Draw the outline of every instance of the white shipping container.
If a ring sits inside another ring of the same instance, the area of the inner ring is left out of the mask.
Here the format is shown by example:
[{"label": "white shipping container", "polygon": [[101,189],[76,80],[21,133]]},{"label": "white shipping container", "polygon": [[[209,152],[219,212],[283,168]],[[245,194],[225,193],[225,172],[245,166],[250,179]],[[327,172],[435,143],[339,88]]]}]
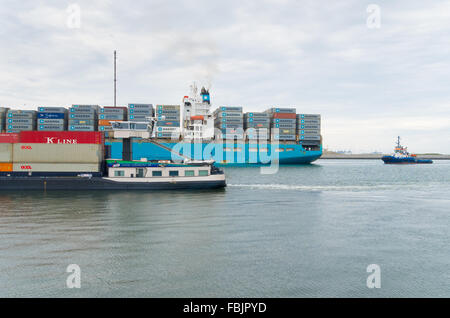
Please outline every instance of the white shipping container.
[{"label": "white shipping container", "polygon": [[33,163],[28,162],[26,163],[13,163],[13,172],[100,172],[100,164],[96,163]]},{"label": "white shipping container", "polygon": [[103,145],[95,144],[49,144],[27,143],[18,143],[13,145],[13,162],[22,163],[30,162],[39,163],[98,163],[102,161],[103,155]]},{"label": "white shipping container", "polygon": [[11,163],[12,161],[12,144],[8,143],[0,143],[0,162],[5,163]]}]

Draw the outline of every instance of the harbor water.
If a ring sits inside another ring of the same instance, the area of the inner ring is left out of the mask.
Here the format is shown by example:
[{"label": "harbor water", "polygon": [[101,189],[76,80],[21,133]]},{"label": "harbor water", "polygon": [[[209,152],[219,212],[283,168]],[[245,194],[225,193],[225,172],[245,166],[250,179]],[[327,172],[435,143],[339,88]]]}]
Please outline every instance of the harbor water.
[{"label": "harbor water", "polygon": [[[314,164],[301,166],[282,166],[276,175],[262,175],[259,168],[225,168],[228,187],[219,191],[65,192],[0,192],[0,297],[331,297],[450,297],[450,161],[436,161],[431,165],[385,165],[379,160],[318,160]],[[67,288],[66,281],[70,274],[65,271],[69,264],[77,264],[81,270],[81,288]],[[377,264],[381,271],[381,288],[368,288],[366,284],[369,264]]]}]

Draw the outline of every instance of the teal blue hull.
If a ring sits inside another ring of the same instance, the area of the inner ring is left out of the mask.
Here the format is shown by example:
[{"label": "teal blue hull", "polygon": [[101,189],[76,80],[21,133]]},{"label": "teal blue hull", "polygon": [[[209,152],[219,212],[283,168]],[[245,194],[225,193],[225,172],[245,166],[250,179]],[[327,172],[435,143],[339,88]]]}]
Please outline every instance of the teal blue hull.
[{"label": "teal blue hull", "polygon": [[[231,144],[211,143],[213,144],[203,143],[170,143],[161,142],[164,146],[169,147],[182,154],[197,160],[208,160],[212,159],[216,161],[217,165],[228,166],[241,166],[269,164],[273,161],[278,159],[279,163],[285,165],[308,164],[318,159],[322,154],[322,148],[320,145],[313,150],[304,149],[302,145],[294,143],[274,145],[262,145],[242,143]],[[180,158],[167,150],[154,144],[143,141],[135,141],[132,146],[133,156],[133,160],[140,160],[145,157],[148,160],[172,160]],[[122,159],[122,143],[119,141],[106,141],[105,145],[111,145],[111,158],[118,159]]]}]

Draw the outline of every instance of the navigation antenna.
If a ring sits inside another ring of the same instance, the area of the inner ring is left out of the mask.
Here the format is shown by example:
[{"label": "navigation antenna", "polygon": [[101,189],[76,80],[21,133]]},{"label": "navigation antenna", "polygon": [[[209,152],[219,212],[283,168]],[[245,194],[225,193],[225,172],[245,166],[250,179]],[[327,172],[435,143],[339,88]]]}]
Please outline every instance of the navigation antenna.
[{"label": "navigation antenna", "polygon": [[116,61],[117,57],[116,50],[114,50],[114,107],[116,107],[116,84],[117,80],[116,75]]}]

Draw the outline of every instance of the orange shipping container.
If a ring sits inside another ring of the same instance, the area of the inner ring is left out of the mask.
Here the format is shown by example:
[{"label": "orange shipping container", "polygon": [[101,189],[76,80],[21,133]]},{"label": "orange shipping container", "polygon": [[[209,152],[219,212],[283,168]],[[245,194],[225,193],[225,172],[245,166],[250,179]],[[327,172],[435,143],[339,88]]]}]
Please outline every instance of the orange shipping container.
[{"label": "orange shipping container", "polygon": [[109,122],[114,121],[123,121],[121,120],[113,120],[105,119],[107,120],[103,119],[99,119],[98,121],[98,125],[101,126],[111,126],[111,123]]},{"label": "orange shipping container", "polygon": [[13,170],[13,164],[11,163],[0,163],[0,172],[12,172]]}]

